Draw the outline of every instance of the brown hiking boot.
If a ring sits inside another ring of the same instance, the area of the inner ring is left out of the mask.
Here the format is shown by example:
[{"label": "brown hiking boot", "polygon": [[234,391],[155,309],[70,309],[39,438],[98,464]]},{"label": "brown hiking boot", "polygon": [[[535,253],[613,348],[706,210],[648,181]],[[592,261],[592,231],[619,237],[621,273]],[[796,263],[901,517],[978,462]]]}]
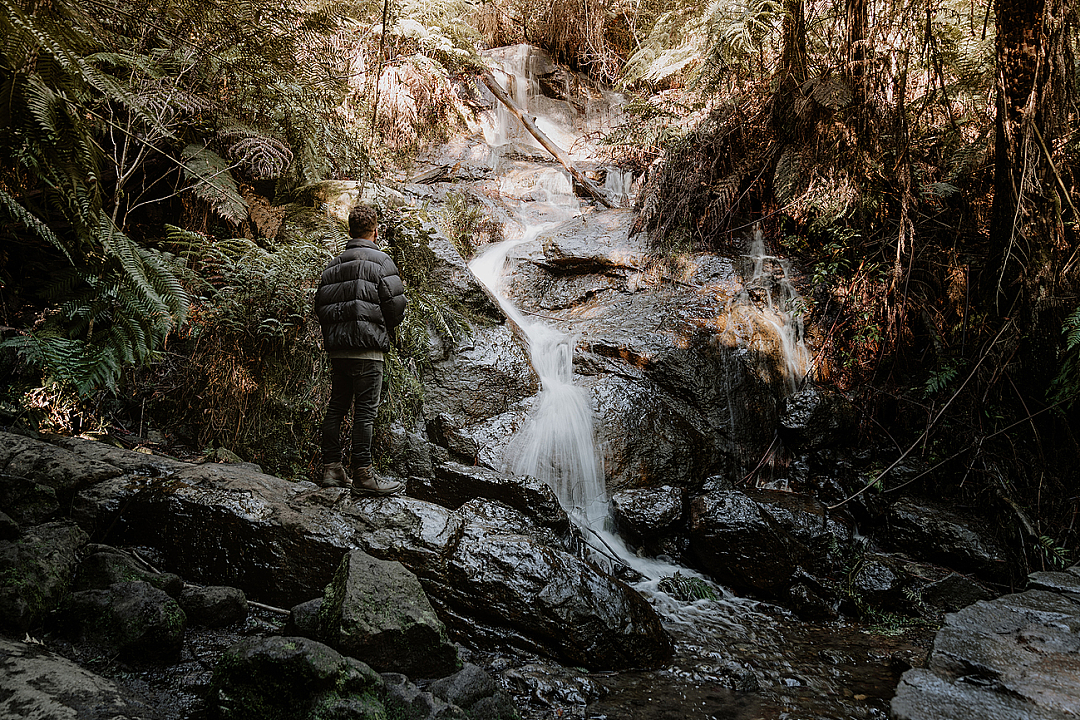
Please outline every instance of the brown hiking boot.
[{"label": "brown hiking boot", "polygon": [[352,488],[352,494],[359,495],[389,496],[403,493],[405,489],[404,484],[396,480],[380,478],[373,470],[373,466],[369,466],[355,469],[355,483]]},{"label": "brown hiking boot", "polygon": [[324,471],[321,482],[318,484],[322,487],[351,487],[352,483],[341,463],[337,463],[324,464]]}]

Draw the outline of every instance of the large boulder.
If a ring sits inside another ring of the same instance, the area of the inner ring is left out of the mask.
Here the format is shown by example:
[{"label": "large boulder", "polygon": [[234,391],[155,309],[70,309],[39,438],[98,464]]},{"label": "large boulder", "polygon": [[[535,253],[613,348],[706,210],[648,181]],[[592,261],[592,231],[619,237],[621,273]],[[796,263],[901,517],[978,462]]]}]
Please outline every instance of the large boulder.
[{"label": "large boulder", "polygon": [[889,507],[884,524],[876,534],[882,544],[892,549],[941,564],[962,572],[972,572],[989,580],[1002,583],[1010,583],[1013,564],[1009,553],[989,530],[993,525],[977,515],[963,515],[937,503],[904,498]]},{"label": "large boulder", "polygon": [[74,591],[91,590],[104,590],[117,583],[143,581],[165,592],[172,597],[178,597],[183,589],[183,580],[177,575],[170,573],[161,573],[146,567],[126,552],[106,545],[90,544],[86,549],[86,555],[79,564],[75,576],[73,587]]},{"label": "large boulder", "polygon": [[810,497],[787,492],[716,490],[695,498],[691,505],[690,534],[690,551],[705,571],[727,584],[773,597],[780,596],[799,579],[800,570],[827,571],[840,560],[841,553],[852,541],[853,529],[830,514],[823,505]]},{"label": "large boulder", "polygon": [[[82,525],[93,530],[96,540],[147,548],[158,558],[154,563],[197,583],[230,585],[265,603],[287,608],[321,595],[347,551],[359,549],[378,559],[398,561],[416,576],[451,635],[499,644],[508,638],[522,647],[589,667],[612,668],[661,664],[673,649],[654,609],[637,591],[570,552],[543,543],[566,524],[549,501],[521,503],[524,509],[538,509],[536,516],[479,499],[456,510],[408,497],[352,499],[341,489],[320,489],[309,483],[292,483],[242,467],[177,465],[167,477],[121,475],[83,490],[76,499],[74,513]],[[540,493],[526,490],[517,497],[543,500]]]},{"label": "large boulder", "polygon": [[159,711],[151,701],[56,654],[39,644],[12,640],[0,636],[0,716],[7,720],[112,720],[122,718],[129,720],[163,720],[167,715]]},{"label": "large boulder", "polygon": [[119,468],[79,453],[60,450],[55,446],[27,437],[10,433],[0,433],[0,472],[12,476],[25,478],[38,484],[52,488],[61,505],[67,506],[75,492],[79,489],[118,475],[122,472]]},{"label": "large boulder", "polygon": [[359,550],[352,550],[344,557],[322,601],[319,613],[320,637],[346,655],[360,659],[379,672],[397,672],[413,677],[442,677],[456,672],[461,665],[456,648],[448,639],[445,627],[435,614],[417,578],[396,561],[378,560]]},{"label": "large boulder", "polygon": [[29,528],[16,540],[0,541],[0,632],[19,634],[36,627],[52,612],[58,609],[67,598],[78,559],[78,551],[86,543],[87,535],[80,527],[68,521],[58,521]]},{"label": "large boulder", "polygon": [[200,586],[188,585],[183,588],[177,599],[190,624],[212,628],[220,628],[242,622],[247,618],[249,607],[243,590],[227,586]]},{"label": "large boulder", "polygon": [[681,557],[680,541],[686,530],[686,512],[685,489],[666,485],[658,488],[641,488],[622,491],[613,495],[611,499],[611,514],[620,533],[628,542],[643,548],[646,554],[653,556],[664,555],[671,557]]},{"label": "large boulder", "polygon": [[59,512],[60,506],[54,489],[36,482],[27,478],[0,473],[0,508],[21,525],[32,525],[42,523],[55,517]]},{"label": "large boulder", "polygon": [[459,672],[435,681],[428,686],[428,691],[434,696],[463,709],[468,716],[476,720],[516,720],[519,716],[510,697],[499,686],[496,680],[489,674],[475,665],[466,664]]},{"label": "large boulder", "polygon": [[578,535],[552,489],[546,484],[530,477],[511,477],[480,466],[470,466],[450,461],[436,464],[432,479],[411,478],[409,488],[410,496],[429,501],[451,509],[456,509],[478,497],[502,504],[533,520],[532,529],[538,539],[575,553],[579,549]]},{"label": "large boulder", "polygon": [[907,670],[902,677],[891,705],[896,720],[984,720],[988,718],[1023,718],[1027,720],[1062,720],[1075,717],[1080,703],[1080,591],[1080,566],[1074,572],[1032,577],[1030,590],[989,601],[981,601],[949,616],[936,637],[927,668]]}]

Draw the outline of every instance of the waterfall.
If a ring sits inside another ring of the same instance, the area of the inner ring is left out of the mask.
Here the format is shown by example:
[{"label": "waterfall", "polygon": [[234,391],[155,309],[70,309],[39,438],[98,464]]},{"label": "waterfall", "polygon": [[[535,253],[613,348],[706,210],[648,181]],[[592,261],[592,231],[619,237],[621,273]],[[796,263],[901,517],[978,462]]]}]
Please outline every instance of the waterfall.
[{"label": "waterfall", "polygon": [[531,241],[550,224],[529,227],[520,239],[502,241],[469,264],[473,273],[493,294],[506,314],[526,336],[531,362],[540,379],[540,390],[525,426],[517,434],[508,449],[508,469],[515,474],[537,478],[553,489],[565,510],[579,522],[590,527],[601,523],[608,514],[602,464],[595,442],[592,410],[587,392],[573,384],[573,351],[575,340],[542,322],[527,317],[505,296],[503,279],[509,252],[519,245]]}]

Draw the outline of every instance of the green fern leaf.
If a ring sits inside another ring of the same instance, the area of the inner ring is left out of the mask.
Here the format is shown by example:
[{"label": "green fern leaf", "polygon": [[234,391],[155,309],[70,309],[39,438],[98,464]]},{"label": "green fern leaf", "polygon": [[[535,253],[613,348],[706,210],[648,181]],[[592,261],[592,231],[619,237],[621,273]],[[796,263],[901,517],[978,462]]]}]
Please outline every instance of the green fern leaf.
[{"label": "green fern leaf", "polygon": [[247,203],[239,193],[237,185],[230,171],[230,165],[216,153],[205,147],[198,145],[188,145],[183,152],[185,173],[196,195],[207,202],[218,215],[227,220],[237,224],[246,219],[248,211]]}]

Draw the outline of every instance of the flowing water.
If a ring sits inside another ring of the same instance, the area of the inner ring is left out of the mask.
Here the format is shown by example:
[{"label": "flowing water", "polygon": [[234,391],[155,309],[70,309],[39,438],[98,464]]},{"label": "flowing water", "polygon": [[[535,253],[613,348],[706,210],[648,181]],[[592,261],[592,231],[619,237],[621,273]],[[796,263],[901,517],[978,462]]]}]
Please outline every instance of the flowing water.
[{"label": "flowing water", "polygon": [[[555,491],[565,509],[590,538],[598,539],[597,551],[634,568],[644,579],[636,587],[654,604],[676,642],[677,654],[670,665],[657,671],[612,673],[587,677],[576,671],[546,667],[539,674],[574,676],[531,693],[539,702],[523,713],[526,718],[578,717],[599,719],[722,718],[738,719],[883,718],[900,673],[924,651],[908,635],[872,633],[852,624],[823,627],[800,622],[783,609],[737,597],[711,583],[715,598],[684,603],[659,590],[660,579],[677,574],[700,577],[690,570],[632,554],[610,530],[602,461],[594,440],[593,416],[588,393],[574,384],[573,356],[576,339],[519,310],[505,293],[505,278],[515,270],[514,252],[535,242],[548,227],[581,212],[567,172],[550,167],[516,172],[534,178],[536,200],[517,207],[518,226],[514,237],[488,249],[469,265],[524,336],[541,386],[526,423],[506,448],[505,470],[542,479]],[[730,302],[727,331],[736,347],[767,339],[777,347],[762,349],[785,357],[782,380],[789,392],[797,391],[810,375],[811,360],[802,335],[801,302],[791,283],[787,261],[767,254],[759,229],[750,234],[744,266],[744,289]],[[537,84],[527,71],[526,53],[514,51],[505,65],[502,83],[547,133],[580,148],[568,129],[529,105]],[[515,172],[502,158],[509,143],[535,143],[500,105],[485,132],[498,171]],[[612,204],[625,204],[632,193],[633,177],[610,167],[605,186]],[[913,638],[925,643],[926,635]]]}]

